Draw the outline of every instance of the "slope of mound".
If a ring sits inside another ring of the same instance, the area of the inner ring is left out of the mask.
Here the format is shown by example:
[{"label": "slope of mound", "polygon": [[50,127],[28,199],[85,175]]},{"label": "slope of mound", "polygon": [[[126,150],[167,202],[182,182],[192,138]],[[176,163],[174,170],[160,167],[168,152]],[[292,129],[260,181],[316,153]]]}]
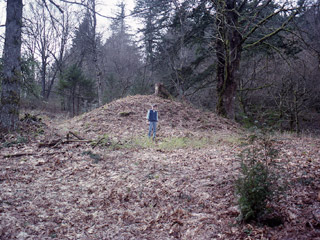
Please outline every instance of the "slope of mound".
[{"label": "slope of mound", "polygon": [[[9,137],[0,146],[0,239],[82,239],[103,240],[142,239],[192,239],[196,240],[219,239],[319,239],[320,233],[320,196],[319,139],[304,138],[281,135],[270,142],[273,149],[281,151],[275,160],[283,173],[279,181],[286,183],[287,190],[276,201],[268,203],[269,208],[274,210],[275,214],[266,219],[266,225],[251,223],[238,223],[239,212],[237,198],[234,194],[234,183],[239,173],[240,161],[236,158],[246,145],[224,141],[224,135],[236,132],[239,128],[231,122],[222,119],[211,113],[203,112],[181,103],[147,96],[134,96],[113,102],[91,112],[67,121],[57,126],[52,119],[47,119],[46,124],[39,129],[34,128],[34,137],[29,139],[18,136],[14,139]],[[160,114],[160,141],[140,147],[122,139],[139,134],[146,135],[147,129],[145,118],[150,103],[157,103]],[[172,146],[163,145],[173,135],[185,136],[190,139],[210,136],[214,139],[201,147],[190,145],[183,147],[171,144],[175,141],[168,141]],[[104,143],[99,145],[95,141],[100,134],[110,135],[112,140],[119,136],[122,147],[114,148]],[[79,131],[79,135],[87,140],[75,139],[67,140],[55,132],[62,127],[69,130]],[[276,219],[279,225],[273,224]]]},{"label": "slope of mound", "polygon": [[152,95],[136,95],[117,100],[94,110],[90,112],[74,118],[67,122],[68,129],[79,132],[87,136],[91,136],[103,134],[108,134],[124,138],[128,138],[134,136],[142,136],[146,134],[148,127],[146,119],[146,115],[148,110],[152,104],[157,104],[157,109],[159,113],[159,119],[157,137],[183,136],[191,134],[198,134],[205,135],[206,133],[211,134],[214,132],[221,131],[228,133],[236,131],[238,128],[236,124],[226,119],[220,117],[210,112],[205,112],[195,108],[188,104],[170,100],[163,99]]}]

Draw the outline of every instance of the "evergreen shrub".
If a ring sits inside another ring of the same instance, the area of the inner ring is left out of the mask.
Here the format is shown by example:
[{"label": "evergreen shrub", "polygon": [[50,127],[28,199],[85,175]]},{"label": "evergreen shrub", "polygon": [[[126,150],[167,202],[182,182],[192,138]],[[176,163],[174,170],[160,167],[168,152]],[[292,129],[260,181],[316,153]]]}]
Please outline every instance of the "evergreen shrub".
[{"label": "evergreen shrub", "polygon": [[273,196],[278,192],[277,174],[275,172],[275,165],[274,160],[278,153],[278,151],[273,148],[273,141],[265,136],[255,136],[249,136],[250,145],[240,154],[241,166],[241,173],[235,183],[236,194],[238,195],[238,202],[241,214],[240,216],[241,220],[248,222],[248,221],[256,219],[262,216],[266,209],[267,203],[268,201],[272,201]]}]

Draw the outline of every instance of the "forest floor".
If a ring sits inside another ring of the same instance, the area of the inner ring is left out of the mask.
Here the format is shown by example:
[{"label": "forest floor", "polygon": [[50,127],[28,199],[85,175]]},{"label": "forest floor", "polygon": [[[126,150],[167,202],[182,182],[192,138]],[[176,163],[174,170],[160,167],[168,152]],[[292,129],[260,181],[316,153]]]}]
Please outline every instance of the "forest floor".
[{"label": "forest floor", "polygon": [[[0,150],[0,239],[164,239],[320,239],[320,139],[316,137],[298,136],[286,134],[272,134],[274,148],[280,150],[279,155],[274,159],[281,168],[279,179],[286,180],[286,190],[281,193],[276,200],[269,202],[268,206],[281,221],[277,224],[271,222],[264,224],[258,222],[244,223],[239,221],[239,211],[234,186],[235,179],[239,176],[240,162],[238,155],[245,148],[246,136],[251,135],[234,123],[209,112],[204,112],[184,103],[148,96],[134,96],[118,100],[87,113],[71,119],[64,119],[42,116],[42,120],[32,115],[26,116],[22,122],[23,128],[19,134],[2,135]],[[146,137],[148,129],[145,117],[151,103],[158,103],[159,119],[157,142],[152,142]]]}]

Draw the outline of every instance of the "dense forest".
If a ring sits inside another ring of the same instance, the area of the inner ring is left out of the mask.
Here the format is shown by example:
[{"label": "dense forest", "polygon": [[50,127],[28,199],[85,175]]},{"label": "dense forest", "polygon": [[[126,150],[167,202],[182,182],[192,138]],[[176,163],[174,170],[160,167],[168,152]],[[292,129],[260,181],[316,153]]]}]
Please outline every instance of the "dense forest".
[{"label": "dense forest", "polygon": [[[37,0],[29,1],[22,6],[22,1],[8,1],[7,12],[6,31],[2,37],[4,49],[1,64],[2,73],[1,90],[1,121],[4,128],[15,129],[19,107],[35,108],[40,106],[47,109],[67,111],[74,116],[115,100],[129,95],[153,93],[155,83],[163,83],[174,98],[190,102],[196,106],[215,111],[220,115],[236,120],[247,126],[267,126],[277,129],[294,131],[313,130],[317,127],[315,122],[319,121],[320,101],[319,61],[320,57],[319,38],[319,1],[304,1],[238,0],[218,1],[137,0],[133,11],[129,12],[124,1],[118,3],[115,15],[110,16],[98,11],[99,5],[95,0],[79,1],[58,0],[54,1]],[[97,27],[97,15],[111,21],[108,33],[99,31]],[[128,22],[128,16],[138,19],[140,23],[138,32],[133,33]],[[9,15],[19,11],[19,15]]]}]

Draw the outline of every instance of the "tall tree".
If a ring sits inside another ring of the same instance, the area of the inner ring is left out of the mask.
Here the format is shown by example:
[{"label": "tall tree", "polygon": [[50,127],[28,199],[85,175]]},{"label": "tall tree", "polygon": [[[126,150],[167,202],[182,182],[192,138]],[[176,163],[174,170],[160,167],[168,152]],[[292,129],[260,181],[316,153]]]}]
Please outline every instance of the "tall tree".
[{"label": "tall tree", "polygon": [[192,61],[195,60],[196,55],[195,49],[187,45],[188,44],[187,37],[187,33],[190,28],[192,24],[188,18],[188,12],[189,10],[187,1],[181,4],[179,4],[177,0],[173,0],[174,8],[174,13],[172,16],[170,27],[167,31],[162,38],[162,42],[158,44],[160,47],[159,52],[157,55],[157,62],[159,66],[157,69],[162,72],[166,72],[165,76],[163,76],[163,81],[170,89],[174,88],[174,95],[178,95],[181,99],[185,97],[185,91],[190,87],[193,76],[193,70],[190,66]]},{"label": "tall tree", "polygon": [[103,104],[102,99],[103,95],[103,91],[101,75],[101,70],[99,66],[99,47],[101,46],[100,37],[97,31],[97,23],[96,0],[86,0],[79,4],[85,7],[85,15],[80,25],[78,30],[76,31],[76,35],[73,42],[73,48],[71,53],[78,57],[72,61],[78,61],[77,65],[85,68],[84,72],[89,78],[95,79],[97,92],[98,102],[99,106]]},{"label": "tall tree", "polygon": [[172,11],[172,0],[136,0],[136,4],[134,12],[135,12],[137,16],[143,19],[144,27],[140,30],[144,35],[143,41],[145,46],[145,50],[146,60],[147,65],[150,65],[151,71],[152,71],[155,58],[155,53],[158,47],[157,43],[158,44],[161,39],[162,34],[168,26],[170,15]]},{"label": "tall tree", "polygon": [[211,50],[213,45],[211,39],[213,26],[212,6],[210,6],[208,1],[201,1],[201,3],[194,1],[181,1],[173,0],[174,11],[171,15],[168,29],[163,35],[159,44],[160,48],[156,55],[157,71],[162,77],[162,81],[170,90],[172,94],[184,98],[197,98],[198,103],[200,99],[194,96],[197,92],[213,84],[212,80],[215,70],[213,62],[215,58]]},{"label": "tall tree", "polygon": [[[87,70],[88,67],[86,66],[93,62],[92,52],[93,52],[93,41],[94,36],[92,24],[92,20],[91,15],[89,10],[87,10],[79,26],[75,32],[75,36],[73,39],[72,43],[72,47],[70,51],[72,64],[73,63],[74,63],[78,65],[78,66]],[[93,68],[92,63],[89,68]]]},{"label": "tall tree", "polygon": [[3,56],[4,61],[3,65],[2,78],[1,104],[0,109],[0,120],[1,128],[11,131],[17,129],[19,121],[19,114],[20,92],[21,70],[21,39],[22,17],[22,11],[23,7],[22,0],[11,0],[7,2],[6,30],[5,33],[5,42]]},{"label": "tall tree", "polygon": [[123,2],[118,5],[118,11],[111,25],[111,36],[107,39],[105,44],[103,47],[102,61],[103,75],[102,75],[105,80],[106,86],[106,90],[104,96],[104,100],[108,102],[116,98],[122,97],[128,94],[128,93],[132,88],[139,73],[142,66],[142,63],[138,48],[132,39],[132,37],[129,33],[129,28],[125,20],[125,5]]},{"label": "tall tree", "polygon": [[239,16],[236,10],[236,0],[219,0],[215,2],[217,35],[216,40],[217,71],[217,80],[218,102],[216,108],[218,114],[234,118],[234,102],[237,86],[236,76],[235,75],[239,67],[242,49],[242,36],[239,31]]},{"label": "tall tree", "polygon": [[[260,45],[264,43],[269,39],[283,31],[290,21],[296,15],[297,11],[292,11],[292,7],[286,9],[286,5],[279,6],[272,0],[259,0],[255,1],[239,0],[214,0],[213,3],[215,9],[216,23],[216,28],[215,45],[217,61],[217,86],[218,102],[216,108],[218,114],[231,118],[235,118],[235,102],[237,86],[239,79],[239,68],[243,49]],[[279,16],[282,12],[283,17],[279,18],[280,24],[267,27],[272,22],[271,20]]]},{"label": "tall tree", "polygon": [[94,66],[96,77],[97,88],[98,104],[100,107],[103,103],[103,92],[101,74],[101,70],[99,66],[98,59],[99,53],[98,55],[99,38],[97,32],[97,21],[96,4],[96,0],[88,0],[88,7],[91,11],[92,20],[93,26],[92,25],[93,35],[93,40],[92,51]]}]

